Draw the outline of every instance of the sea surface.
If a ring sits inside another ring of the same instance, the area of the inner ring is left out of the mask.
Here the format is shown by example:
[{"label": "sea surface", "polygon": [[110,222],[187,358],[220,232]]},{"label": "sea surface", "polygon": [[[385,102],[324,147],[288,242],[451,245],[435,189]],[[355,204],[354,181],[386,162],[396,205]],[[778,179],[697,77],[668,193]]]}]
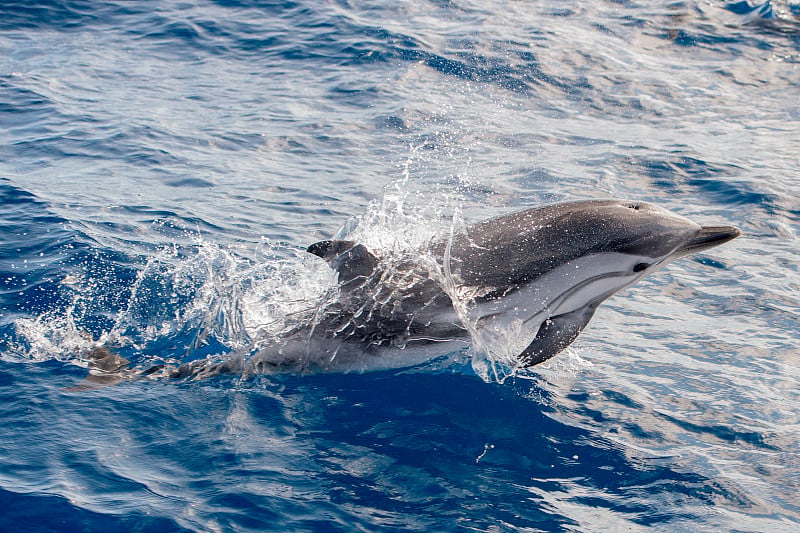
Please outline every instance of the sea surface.
[{"label": "sea surface", "polygon": [[[199,532],[678,531],[797,532],[800,523],[800,2],[485,0],[147,1],[5,0],[0,5],[0,531],[19,532],[195,531]],[[354,237],[375,249],[410,249],[454,227],[549,202],[604,197],[648,200],[702,223],[739,226],[744,236],[721,247],[679,261],[608,300],[571,348],[530,371],[489,372],[466,350],[417,367],[373,372],[223,376],[197,380],[150,377],[77,392],[70,390],[86,376],[91,347],[105,345],[136,369],[248,353],[260,335],[279,335],[289,317],[313,308],[334,282],[328,267],[304,247],[334,235]]]}]

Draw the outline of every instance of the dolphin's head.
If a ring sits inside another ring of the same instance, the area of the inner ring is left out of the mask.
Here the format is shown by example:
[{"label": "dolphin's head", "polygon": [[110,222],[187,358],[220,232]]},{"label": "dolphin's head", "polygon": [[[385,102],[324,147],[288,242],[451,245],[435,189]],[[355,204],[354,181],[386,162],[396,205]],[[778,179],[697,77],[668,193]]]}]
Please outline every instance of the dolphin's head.
[{"label": "dolphin's head", "polygon": [[549,205],[496,218],[473,226],[463,235],[453,240],[451,256],[455,259],[461,280],[465,285],[491,287],[501,290],[526,284],[574,261],[605,262],[610,270],[619,273],[630,271],[630,277],[638,278],[679,257],[708,249],[737,237],[741,232],[736,228],[728,226],[703,226],[663,208],[646,202],[619,200],[588,200]]},{"label": "dolphin's head", "polygon": [[598,305],[614,293],[679,257],[708,249],[737,237],[742,232],[731,226],[703,226],[651,203],[619,200],[592,200],[563,203],[536,208],[500,217],[472,226],[452,240],[446,247],[446,258],[458,283],[473,288],[475,329],[483,345],[517,357],[525,365],[536,364],[559,352],[571,343],[591,318]]}]

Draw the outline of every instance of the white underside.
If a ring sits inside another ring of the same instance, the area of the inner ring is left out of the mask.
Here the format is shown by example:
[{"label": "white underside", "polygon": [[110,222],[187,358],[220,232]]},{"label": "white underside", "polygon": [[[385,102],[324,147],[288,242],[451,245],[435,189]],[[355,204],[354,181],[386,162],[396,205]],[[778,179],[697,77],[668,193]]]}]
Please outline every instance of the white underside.
[{"label": "white underside", "polygon": [[[472,323],[471,329],[476,350],[484,353],[492,359],[511,365],[515,364],[518,356],[534,339],[541,326],[548,318],[578,310],[593,302],[599,302],[663,265],[652,258],[619,253],[604,253],[579,258],[558,267],[525,286],[502,298],[483,304],[471,306],[466,302],[466,314]],[[654,263],[650,268],[634,273],[632,268],[639,263]]]},{"label": "white underside", "polygon": [[289,368],[300,371],[323,372],[370,372],[415,366],[447,354],[455,354],[471,346],[467,337],[459,339],[428,341],[419,340],[410,342],[402,347],[372,347],[351,343],[337,345],[333,342],[298,343],[269,348],[252,355],[247,362],[248,371],[255,373],[269,372],[271,368],[277,371]]}]

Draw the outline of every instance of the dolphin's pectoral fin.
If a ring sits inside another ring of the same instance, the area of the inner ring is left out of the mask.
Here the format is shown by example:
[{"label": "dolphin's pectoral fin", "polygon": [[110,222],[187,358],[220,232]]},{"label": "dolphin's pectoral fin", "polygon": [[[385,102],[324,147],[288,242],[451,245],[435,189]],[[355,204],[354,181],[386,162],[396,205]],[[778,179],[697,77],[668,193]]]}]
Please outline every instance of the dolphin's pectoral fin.
[{"label": "dolphin's pectoral fin", "polygon": [[364,245],[355,243],[351,241],[321,241],[308,246],[307,251],[326,260],[329,264],[338,274],[338,279],[341,284],[345,284],[357,278],[371,276],[378,264],[378,260]]},{"label": "dolphin's pectoral fin", "polygon": [[598,304],[591,304],[574,311],[549,318],[542,324],[535,338],[525,350],[518,356],[523,366],[527,367],[536,365],[556,355],[570,345],[591,319]]}]

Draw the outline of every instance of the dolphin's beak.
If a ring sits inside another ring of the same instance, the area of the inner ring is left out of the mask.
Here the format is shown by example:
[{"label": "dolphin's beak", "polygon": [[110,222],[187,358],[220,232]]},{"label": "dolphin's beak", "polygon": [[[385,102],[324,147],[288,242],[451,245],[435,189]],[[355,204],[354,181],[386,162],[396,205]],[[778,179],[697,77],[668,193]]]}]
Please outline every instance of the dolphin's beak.
[{"label": "dolphin's beak", "polygon": [[743,234],[738,228],[730,226],[703,226],[691,240],[677,250],[678,255],[684,255],[701,251],[711,248],[729,241]]}]

